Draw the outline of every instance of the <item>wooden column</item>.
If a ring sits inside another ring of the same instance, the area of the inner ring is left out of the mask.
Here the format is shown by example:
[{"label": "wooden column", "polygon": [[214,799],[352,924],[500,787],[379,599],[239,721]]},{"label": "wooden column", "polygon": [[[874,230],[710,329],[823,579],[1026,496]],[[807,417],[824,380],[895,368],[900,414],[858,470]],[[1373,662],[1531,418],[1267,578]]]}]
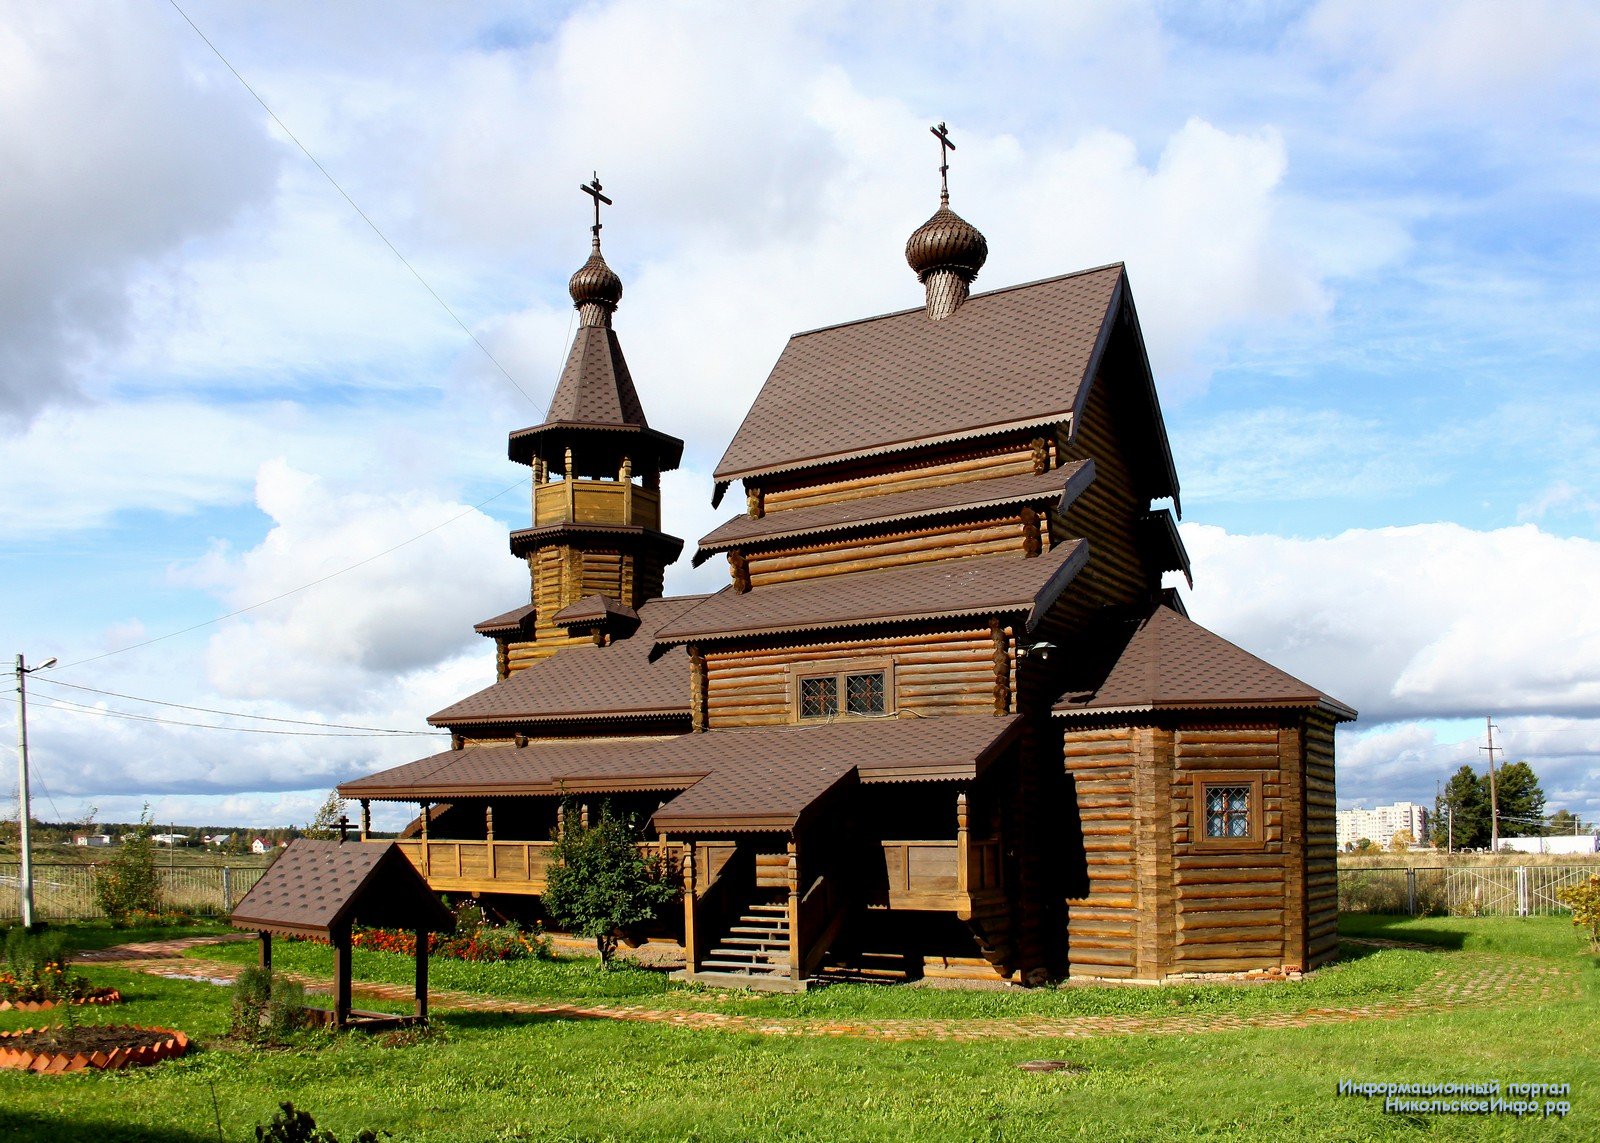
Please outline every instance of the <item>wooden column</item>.
[{"label": "wooden column", "polygon": [[262,929],[259,933],[259,967],[270,974],[272,966],[272,934]]},{"label": "wooden column", "polygon": [[964,790],[958,793],[956,801],[957,851],[957,891],[961,894],[968,894],[970,890],[969,843],[969,819],[967,794]]},{"label": "wooden column", "polygon": [[334,1016],[335,1027],[342,1030],[347,1026],[351,1007],[351,931],[346,927],[330,934],[330,942],[333,948],[335,981]]},{"label": "wooden column", "polygon": [[416,1014],[420,1020],[426,1021],[428,1017],[428,946],[430,934],[420,929],[415,932],[416,941],[415,952],[415,990]]},{"label": "wooden column", "polygon": [[803,947],[800,920],[799,893],[799,873],[797,843],[792,837],[787,846],[788,915],[789,927],[789,962],[791,980],[798,981],[802,979]]},{"label": "wooden column", "polygon": [[359,799],[360,813],[360,840],[368,841],[371,830],[370,799]]},{"label": "wooden column", "polygon": [[429,822],[431,810],[430,803],[425,801],[420,803],[420,828],[422,867],[422,872],[425,878],[430,874]]},{"label": "wooden column", "polygon": [[691,974],[699,970],[696,925],[696,872],[692,841],[686,845],[682,862],[682,870],[684,897],[684,941],[686,970]]},{"label": "wooden column", "polygon": [[485,808],[485,840],[492,843],[494,839],[494,819],[492,803],[486,803]]},{"label": "wooden column", "polygon": [[573,455],[572,450],[569,446],[564,452],[565,470],[565,493],[566,507],[565,520],[570,521],[575,520],[575,489],[573,469]]},{"label": "wooden column", "polygon": [[707,729],[707,715],[708,695],[707,674],[704,656],[698,644],[690,644],[688,650],[691,668],[691,728],[693,732],[700,732]]},{"label": "wooden column", "polygon": [[622,459],[618,479],[623,485],[623,525],[631,525],[633,521],[633,492],[631,459],[625,455]]},{"label": "wooden column", "polygon": [[992,647],[993,684],[992,688],[993,712],[997,715],[1008,714],[1011,708],[1012,692],[1011,662],[1007,629],[1002,626],[999,616],[990,618],[990,628]]}]

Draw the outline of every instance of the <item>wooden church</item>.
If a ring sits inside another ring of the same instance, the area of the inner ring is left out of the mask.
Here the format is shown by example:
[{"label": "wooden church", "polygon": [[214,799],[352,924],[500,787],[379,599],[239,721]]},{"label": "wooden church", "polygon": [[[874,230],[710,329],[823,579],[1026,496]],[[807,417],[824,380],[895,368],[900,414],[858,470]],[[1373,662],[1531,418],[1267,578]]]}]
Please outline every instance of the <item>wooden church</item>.
[{"label": "wooden church", "polygon": [[692,560],[727,559],[731,583],[711,596],[663,596],[663,574],[684,543],[662,530],[658,477],[679,463],[684,442],[649,425],[612,323],[623,285],[601,255],[598,180],[591,255],[569,282],[580,324],[545,421],[510,434],[509,458],[532,469],[532,527],[511,533],[511,554],[529,566],[529,601],[475,627],[495,644],[496,683],[429,717],[452,734],[452,750],[341,785],[367,829],[373,799],[419,806],[401,846],[437,891],[484,896],[508,911],[535,912],[564,804],[583,814],[603,802],[645,824],[639,841],[681,870],[682,902],[655,937],[680,942],[691,979],[794,989],[825,973],[1162,979],[1176,974],[1310,969],[1336,956],[1334,728],[1354,711],[1192,622],[1162,574],[1190,570],[1174,519],[1180,491],[1126,271],[1117,264],[971,295],[988,252],[983,234],[950,209],[947,183],[937,212],[910,236],[905,256],[925,288],[925,305],[792,336],[715,470],[714,504],[738,481],[743,509],[700,540]]}]

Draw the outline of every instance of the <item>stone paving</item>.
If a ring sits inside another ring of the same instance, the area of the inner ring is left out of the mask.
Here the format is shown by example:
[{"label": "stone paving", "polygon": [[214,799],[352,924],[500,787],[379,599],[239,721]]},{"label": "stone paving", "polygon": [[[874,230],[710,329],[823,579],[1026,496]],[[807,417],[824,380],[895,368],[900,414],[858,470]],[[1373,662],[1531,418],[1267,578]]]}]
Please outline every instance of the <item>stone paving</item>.
[{"label": "stone paving", "polygon": [[[1526,1005],[1579,996],[1582,988],[1576,975],[1558,966],[1499,958],[1476,958],[1437,972],[1408,996],[1394,1000],[1280,1013],[1066,1016],[1020,1015],[1012,1018],[831,1020],[814,1018],[771,1018],[713,1011],[658,1008],[645,1004],[552,1004],[490,997],[450,990],[430,990],[434,1010],[498,1013],[560,1019],[598,1019],[655,1023],[691,1028],[781,1036],[852,1037],[902,1041],[915,1040],[1066,1039],[1126,1035],[1183,1035],[1254,1028],[1297,1028],[1399,1017],[1493,1003]],[[79,961],[114,962],[121,968],[176,979],[196,979],[226,984],[242,970],[240,965],[180,956],[187,949],[232,938],[207,937],[126,945],[82,955]],[[413,999],[411,986],[356,982],[353,993],[359,998],[410,1004]],[[332,979],[286,973],[311,991],[332,991]]]}]

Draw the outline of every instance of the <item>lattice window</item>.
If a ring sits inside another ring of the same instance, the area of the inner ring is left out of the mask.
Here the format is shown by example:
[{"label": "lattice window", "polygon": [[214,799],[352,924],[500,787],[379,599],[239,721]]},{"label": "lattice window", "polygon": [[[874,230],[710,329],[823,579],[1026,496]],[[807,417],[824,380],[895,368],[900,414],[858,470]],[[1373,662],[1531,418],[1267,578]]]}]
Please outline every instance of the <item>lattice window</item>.
[{"label": "lattice window", "polygon": [[885,712],[885,697],[884,674],[879,672],[846,675],[846,708],[849,713],[858,714],[881,714]]},{"label": "lattice window", "polygon": [[837,679],[831,676],[804,678],[800,679],[800,717],[805,718],[829,717],[835,714],[838,708]]},{"label": "lattice window", "polygon": [[1252,787],[1248,785],[1207,785],[1205,789],[1204,799],[1205,837],[1209,839],[1249,839],[1252,835],[1251,811],[1252,799]]}]

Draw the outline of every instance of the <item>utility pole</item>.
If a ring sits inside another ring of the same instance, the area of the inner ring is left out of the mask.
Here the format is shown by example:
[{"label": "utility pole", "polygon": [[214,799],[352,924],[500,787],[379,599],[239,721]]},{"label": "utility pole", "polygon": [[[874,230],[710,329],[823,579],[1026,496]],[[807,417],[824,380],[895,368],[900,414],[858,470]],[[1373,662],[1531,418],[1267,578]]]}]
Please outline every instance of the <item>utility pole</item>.
[{"label": "utility pole", "polygon": [[1494,732],[1497,728],[1492,721],[1492,716],[1486,716],[1486,729],[1488,745],[1479,749],[1488,753],[1489,765],[1491,813],[1491,853],[1497,853],[1499,848],[1498,813],[1495,754],[1497,750],[1503,752],[1503,748],[1497,748],[1494,744]]},{"label": "utility pole", "polygon": [[18,701],[19,824],[20,869],[19,874],[20,916],[23,929],[31,929],[34,924],[32,881],[30,805],[25,683],[28,674],[54,666],[57,660],[53,657],[37,667],[27,668],[23,655],[18,653],[15,661]]}]

